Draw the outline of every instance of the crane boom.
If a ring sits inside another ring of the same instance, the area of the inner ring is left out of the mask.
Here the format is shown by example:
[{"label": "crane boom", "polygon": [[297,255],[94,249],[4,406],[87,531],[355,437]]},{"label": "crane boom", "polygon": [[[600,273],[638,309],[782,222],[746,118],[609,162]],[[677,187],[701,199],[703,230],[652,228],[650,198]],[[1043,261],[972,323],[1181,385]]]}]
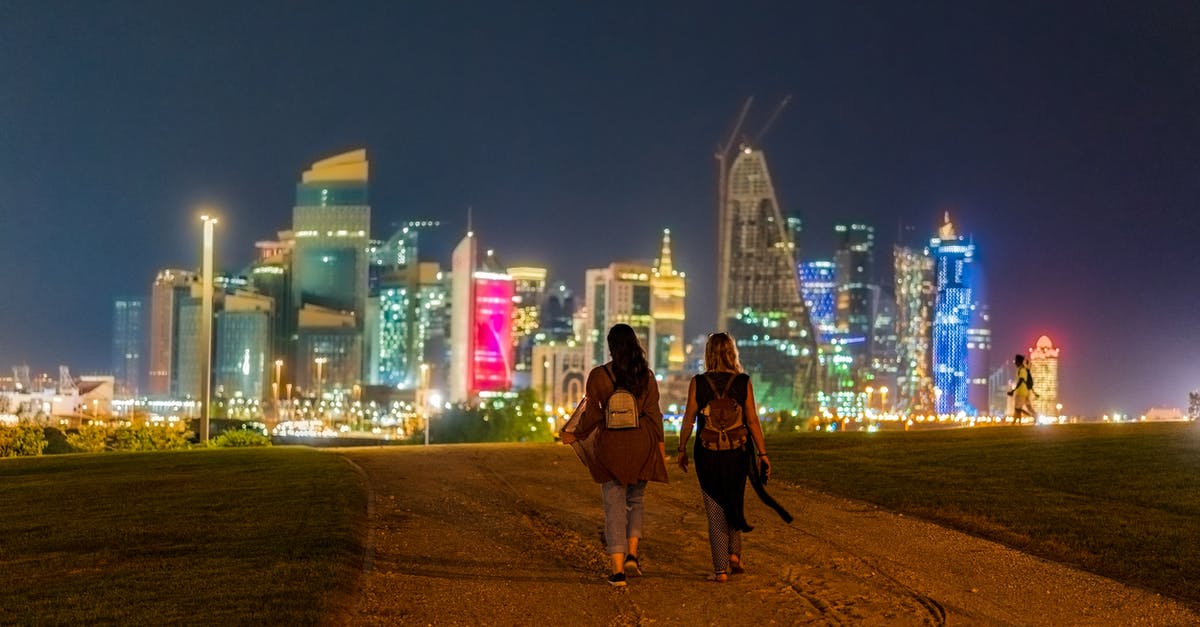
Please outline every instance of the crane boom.
[{"label": "crane boom", "polygon": [[756,146],[765,135],[791,100],[791,95],[789,94],[782,99],[772,112],[763,126],[754,138],[753,142]]}]

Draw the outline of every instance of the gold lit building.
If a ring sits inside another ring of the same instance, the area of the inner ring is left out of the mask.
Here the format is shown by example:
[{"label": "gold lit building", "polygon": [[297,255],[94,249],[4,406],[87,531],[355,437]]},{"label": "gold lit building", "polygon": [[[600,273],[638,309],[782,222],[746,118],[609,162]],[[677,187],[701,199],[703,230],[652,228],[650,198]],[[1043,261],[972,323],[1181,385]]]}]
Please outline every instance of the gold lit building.
[{"label": "gold lit building", "polygon": [[1035,393],[1032,403],[1034,409],[1039,416],[1058,416],[1062,413],[1059,407],[1058,372],[1060,348],[1055,347],[1049,336],[1043,335],[1038,340],[1034,348],[1030,349],[1029,366],[1034,385],[1033,389]]},{"label": "gold lit building", "polygon": [[653,269],[650,280],[652,296],[651,310],[654,326],[652,334],[654,344],[650,349],[651,367],[658,373],[681,371],[685,366],[685,352],[684,333],[686,288],[685,283],[685,274],[675,269],[672,262],[669,229],[664,229],[663,233],[661,253]]}]

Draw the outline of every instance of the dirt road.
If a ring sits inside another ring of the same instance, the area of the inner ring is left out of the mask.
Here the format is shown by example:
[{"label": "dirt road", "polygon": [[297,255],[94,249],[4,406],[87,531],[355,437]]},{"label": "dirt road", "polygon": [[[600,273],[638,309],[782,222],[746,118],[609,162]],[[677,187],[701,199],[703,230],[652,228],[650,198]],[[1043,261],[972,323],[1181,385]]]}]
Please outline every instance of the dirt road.
[{"label": "dirt road", "polygon": [[460,625],[803,624],[896,625],[947,624],[1026,625],[1200,625],[1200,616],[1162,597],[917,520],[785,484],[772,484],[772,494],[797,516],[788,526],[747,492],[747,517],[757,529],[745,536],[744,558],[748,572],[722,585],[704,580],[711,568],[699,489],[694,476],[671,468],[671,485],[651,484],[647,492],[646,532],[640,550],[644,574],[619,590],[605,584],[606,558],[599,536],[603,524],[599,490],[568,447],[552,445],[478,445],[340,450],[367,475],[372,492],[368,565],[350,615],[336,619],[347,624]]}]

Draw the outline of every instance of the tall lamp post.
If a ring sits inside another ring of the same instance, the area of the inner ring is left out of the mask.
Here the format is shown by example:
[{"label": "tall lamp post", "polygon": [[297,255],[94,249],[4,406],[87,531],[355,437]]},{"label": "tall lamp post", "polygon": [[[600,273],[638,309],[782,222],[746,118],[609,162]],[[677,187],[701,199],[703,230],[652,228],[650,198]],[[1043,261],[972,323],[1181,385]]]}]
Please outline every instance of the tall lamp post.
[{"label": "tall lamp post", "polygon": [[277,359],[274,361],[275,371],[275,378],[272,384],[272,391],[274,410],[274,418],[277,425],[280,421],[280,406],[279,389],[281,382],[281,371],[283,364],[283,359]]},{"label": "tall lamp post", "polygon": [[212,361],[213,287],[213,265],[214,229],[217,219],[208,215],[202,215],[203,227],[202,284],[200,343],[202,353],[201,384],[201,393],[202,405],[200,417],[200,440],[203,444],[209,440],[210,432],[211,403]]},{"label": "tall lamp post", "polygon": [[293,384],[289,382],[290,383],[285,384],[286,394],[286,404],[288,408],[287,416],[289,421],[293,420],[293,415],[292,394]]},{"label": "tall lamp post", "polygon": [[[323,366],[329,360],[325,357],[318,357],[314,359],[317,370],[317,390],[316,407],[319,411],[323,397]],[[322,420],[324,420],[324,412],[322,412]]]}]

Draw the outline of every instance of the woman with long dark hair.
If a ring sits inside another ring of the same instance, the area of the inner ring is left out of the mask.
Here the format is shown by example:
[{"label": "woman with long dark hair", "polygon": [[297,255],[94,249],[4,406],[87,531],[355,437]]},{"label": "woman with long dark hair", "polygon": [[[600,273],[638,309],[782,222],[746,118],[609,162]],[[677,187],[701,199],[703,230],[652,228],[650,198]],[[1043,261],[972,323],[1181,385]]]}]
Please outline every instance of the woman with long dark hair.
[{"label": "woman with long dark hair", "polygon": [[601,484],[605,519],[605,542],[612,561],[612,571],[607,581],[614,586],[626,586],[626,574],[641,574],[638,558],[638,543],[642,533],[645,488],[648,481],[667,482],[663,428],[657,383],[635,331],[627,324],[617,324],[610,329],[607,340],[611,361],[592,369],[587,377],[584,413],[574,431],[560,433],[564,443],[594,438],[594,454],[589,469],[594,480]]},{"label": "woman with long dark hair", "polygon": [[708,521],[710,546],[714,571],[711,580],[726,582],[729,575],[743,573],[741,533],[752,529],[744,517],[744,494],[747,478],[751,479],[757,494],[787,522],[791,522],[791,516],[769,497],[762,488],[770,469],[750,378],[742,369],[734,340],[727,333],[713,333],[707,340],[704,357],[705,372],[692,378],[681,428],[677,462],[685,473],[688,467],[687,443],[698,419],[698,435],[694,449],[696,473],[699,480]]}]

